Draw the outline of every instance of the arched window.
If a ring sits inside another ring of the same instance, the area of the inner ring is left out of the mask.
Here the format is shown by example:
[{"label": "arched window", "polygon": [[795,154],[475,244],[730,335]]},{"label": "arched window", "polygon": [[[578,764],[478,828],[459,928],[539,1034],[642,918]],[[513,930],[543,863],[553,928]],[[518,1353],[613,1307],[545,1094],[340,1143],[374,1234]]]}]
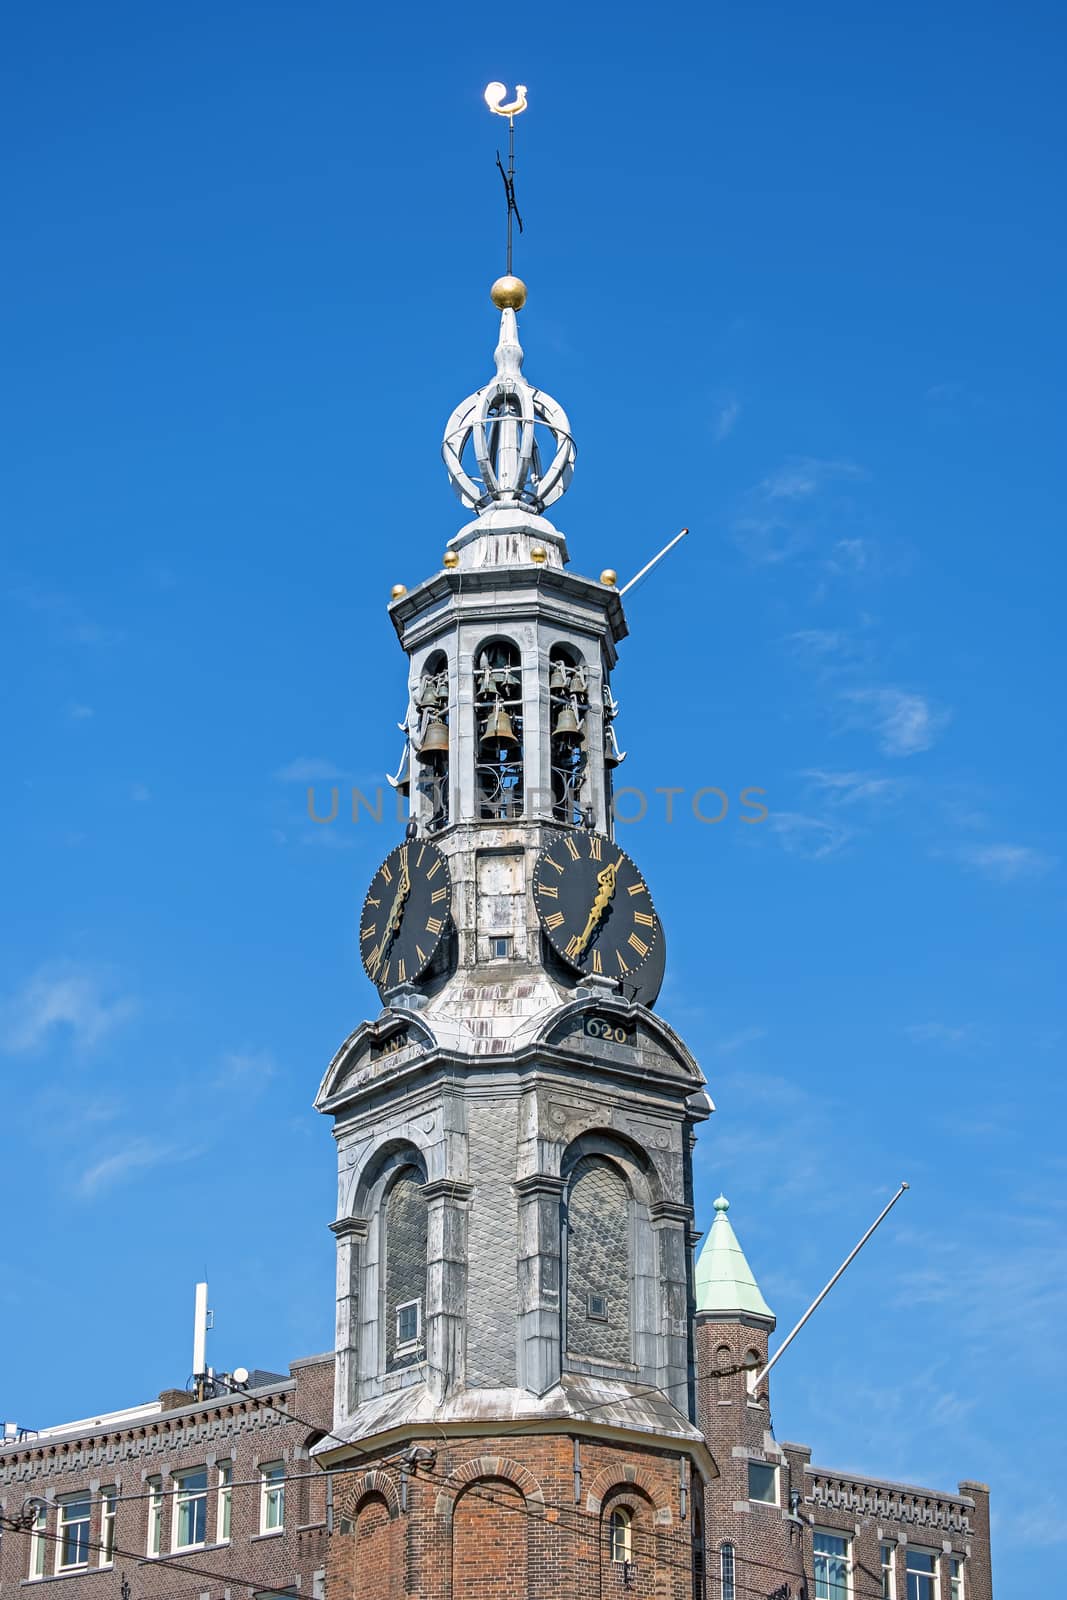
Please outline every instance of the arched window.
[{"label": "arched window", "polygon": [[524,808],[523,712],[522,671],[518,647],[512,641],[496,640],[485,643],[476,654],[474,670],[474,691],[477,745],[476,787],[478,817],[483,820],[507,821],[522,815]]},{"label": "arched window", "polygon": [[588,676],[586,666],[574,650],[564,645],[555,645],[550,652],[550,724],[551,776],[554,819],[571,824],[580,824],[584,821],[583,788],[588,762],[586,735],[586,722],[588,710]]},{"label": "arched window", "polygon": [[732,1351],[728,1345],[723,1344],[717,1348],[715,1358],[715,1366],[718,1374],[717,1381],[717,1399],[722,1400],[729,1400],[731,1396],[731,1379],[728,1373],[733,1364]]},{"label": "arched window", "polygon": [[417,756],[420,772],[417,788],[425,800],[431,831],[446,826],[449,818],[449,679],[447,659],[443,651],[436,651],[426,659],[414,697],[414,707],[417,720]]},{"label": "arched window", "polygon": [[735,1561],[735,1550],[733,1545],[725,1542],[720,1548],[720,1580],[721,1600],[736,1600]]},{"label": "arched window", "polygon": [[631,1191],[617,1166],[602,1156],[589,1154],[575,1164],[564,1198],[564,1245],[566,1265],[566,1352],[575,1356],[625,1364],[632,1361],[631,1307],[632,1263]]},{"label": "arched window", "polygon": [[412,1365],[423,1358],[425,1344],[424,1322],[427,1267],[427,1209],[421,1186],[422,1175],[413,1167],[404,1167],[388,1191],[384,1219],[386,1368],[391,1371]]},{"label": "arched window", "polygon": [[623,1508],[617,1508],[611,1511],[609,1522],[609,1535],[610,1557],[613,1562],[628,1563],[632,1562],[632,1517],[630,1512]]}]

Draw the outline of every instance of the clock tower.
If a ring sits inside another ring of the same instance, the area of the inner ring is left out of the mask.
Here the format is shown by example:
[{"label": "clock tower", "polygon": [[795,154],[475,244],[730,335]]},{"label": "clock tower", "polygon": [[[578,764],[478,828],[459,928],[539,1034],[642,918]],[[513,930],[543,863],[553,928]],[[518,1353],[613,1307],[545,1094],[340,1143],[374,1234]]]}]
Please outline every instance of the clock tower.
[{"label": "clock tower", "polygon": [[559,1573],[587,1570],[592,1594],[625,1583],[636,1595],[691,1596],[702,1488],[717,1472],[694,1417],[691,1151],[695,1127],[711,1109],[697,1063],[655,1006],[665,966],[665,935],[640,866],[614,840],[611,783],[621,760],[611,676],[627,626],[613,571],[589,578],[571,571],[566,537],[548,516],[569,485],[576,449],[563,407],[526,378],[517,320],[526,287],[510,274],[492,286],[499,322],[494,377],[453,411],[442,440],[445,468],[469,518],[448,542],[440,569],[412,590],[396,587],[388,609],[408,665],[403,758],[391,783],[406,797],[407,827],[372,880],[359,917],[360,954],[383,1008],[346,1038],[327,1070],[315,1103],[333,1122],[338,1154],[336,1380],[333,1432],[316,1448],[321,1464],[338,1471],[329,1591],[333,1596],[539,1597],[574,1591]]}]

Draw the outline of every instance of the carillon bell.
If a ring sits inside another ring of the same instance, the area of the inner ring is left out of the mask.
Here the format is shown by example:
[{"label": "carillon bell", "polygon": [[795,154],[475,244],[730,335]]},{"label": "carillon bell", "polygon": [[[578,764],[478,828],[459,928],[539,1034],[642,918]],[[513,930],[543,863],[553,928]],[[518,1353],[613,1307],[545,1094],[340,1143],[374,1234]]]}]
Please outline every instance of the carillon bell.
[{"label": "carillon bell", "polygon": [[549,683],[550,691],[554,693],[567,693],[569,683],[567,670],[563,662],[557,659],[552,662]]},{"label": "carillon bell", "polygon": [[613,727],[609,724],[605,731],[604,765],[608,769],[616,769],[626,758],[626,753],[620,751]]},{"label": "carillon bell", "polygon": [[448,730],[446,724],[437,717],[429,722],[418,751],[419,762],[431,762],[442,756],[447,756],[449,748]]},{"label": "carillon bell", "polygon": [[577,716],[573,701],[568,701],[561,710],[553,730],[553,738],[568,743],[576,743],[581,739],[582,733],[581,724]]},{"label": "carillon bell", "polygon": [[423,674],[415,695],[415,704],[420,709],[431,709],[436,707],[440,699],[436,677],[429,674]]},{"label": "carillon bell", "polygon": [[511,719],[506,710],[498,703],[489,714],[481,741],[483,748],[504,744],[514,746],[518,744]]}]

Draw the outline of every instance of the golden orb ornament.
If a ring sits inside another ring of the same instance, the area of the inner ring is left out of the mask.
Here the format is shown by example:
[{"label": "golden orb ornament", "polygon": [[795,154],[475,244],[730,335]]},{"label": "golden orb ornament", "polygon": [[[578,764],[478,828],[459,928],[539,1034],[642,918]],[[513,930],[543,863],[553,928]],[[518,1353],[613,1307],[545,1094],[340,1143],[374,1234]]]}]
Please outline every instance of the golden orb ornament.
[{"label": "golden orb ornament", "polygon": [[390,598],[394,601],[398,599],[407,593],[407,586],[401,583],[395,583],[390,590]]},{"label": "golden orb ornament", "polygon": [[501,310],[510,309],[514,311],[520,311],[526,303],[527,291],[525,283],[515,275],[507,274],[497,279],[492,286],[490,293],[493,303]]},{"label": "golden orb ornament", "polygon": [[443,560],[443,565],[446,569],[451,570],[458,568],[460,562],[460,558],[457,552],[449,550],[444,553]]},{"label": "golden orb ornament", "polygon": [[600,580],[602,584],[614,587],[617,583],[617,573],[615,569],[605,568],[600,575]]},{"label": "golden orb ornament", "polygon": [[530,557],[531,561],[538,565],[544,564],[547,560],[547,552],[543,546],[533,546],[530,551]]}]

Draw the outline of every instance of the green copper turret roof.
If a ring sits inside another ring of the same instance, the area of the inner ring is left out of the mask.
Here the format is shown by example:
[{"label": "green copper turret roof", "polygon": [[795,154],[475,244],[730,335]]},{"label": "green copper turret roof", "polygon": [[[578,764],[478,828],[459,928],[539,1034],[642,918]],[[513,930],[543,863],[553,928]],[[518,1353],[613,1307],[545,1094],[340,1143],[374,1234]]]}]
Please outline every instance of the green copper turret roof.
[{"label": "green copper turret roof", "polygon": [[721,1315],[742,1314],[773,1319],[774,1315],[764,1299],[727,1216],[730,1202],[721,1194],[715,1202],[715,1219],[698,1257],[695,1274],[696,1311]]}]

